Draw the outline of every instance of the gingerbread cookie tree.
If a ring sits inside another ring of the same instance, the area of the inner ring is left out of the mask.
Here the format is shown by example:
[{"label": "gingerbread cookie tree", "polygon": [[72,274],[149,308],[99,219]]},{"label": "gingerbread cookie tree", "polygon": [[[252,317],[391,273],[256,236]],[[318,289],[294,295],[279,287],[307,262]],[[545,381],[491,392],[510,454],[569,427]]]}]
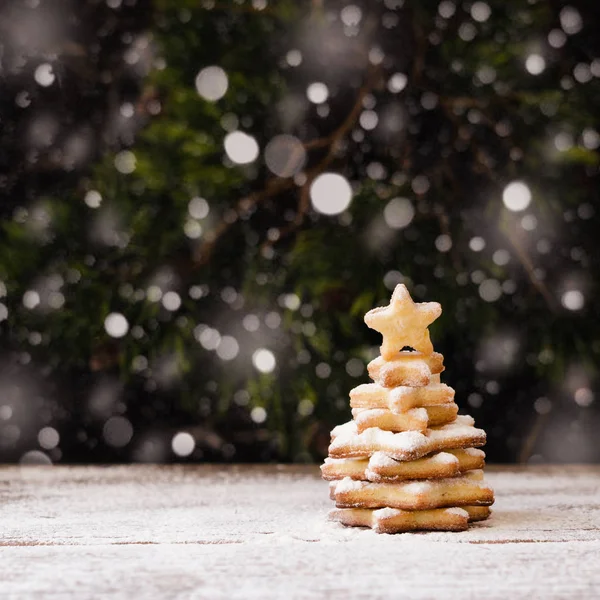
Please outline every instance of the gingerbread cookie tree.
[{"label": "gingerbread cookie tree", "polygon": [[396,286],[389,306],[372,309],[365,316],[366,325],[382,333],[381,355],[369,363],[368,372],[374,383],[361,384],[350,392],[353,420],[332,429],[329,456],[321,467],[324,478],[330,481],[330,494],[337,507],[329,517],[346,525],[370,527],[383,533],[423,530],[461,531],[467,528],[468,522],[487,519],[494,499],[493,492],[483,481],[484,452],[476,448],[485,444],[485,431],[475,428],[471,416],[457,416],[458,408],[454,401],[454,389],[440,382],[440,373],[444,370],[442,354],[434,352],[427,327],[441,314],[441,306],[436,302],[414,303],[403,284]]}]

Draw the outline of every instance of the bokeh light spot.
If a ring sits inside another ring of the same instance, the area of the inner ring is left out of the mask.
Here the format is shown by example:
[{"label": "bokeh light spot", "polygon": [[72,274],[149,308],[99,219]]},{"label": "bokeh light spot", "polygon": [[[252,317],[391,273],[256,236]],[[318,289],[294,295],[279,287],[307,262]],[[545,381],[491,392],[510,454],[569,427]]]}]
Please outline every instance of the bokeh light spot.
[{"label": "bokeh light spot", "polygon": [[302,399],[298,404],[297,411],[300,416],[308,416],[312,414],[314,410],[314,406],[313,402],[309,399]]},{"label": "bokeh light spot", "polygon": [[566,34],[571,35],[578,33],[583,28],[583,20],[578,10],[571,6],[567,6],[561,9],[559,16],[562,29]]},{"label": "bokeh light spot", "polygon": [[224,335],[221,339],[216,351],[217,355],[223,360],[227,361],[232,360],[238,355],[239,351],[239,345],[236,339],[232,336]]},{"label": "bokeh light spot", "polygon": [[450,236],[446,234],[441,234],[436,238],[435,243],[436,249],[440,252],[444,253],[449,251],[452,247],[452,240]]},{"label": "bokeh light spot", "polygon": [[182,303],[180,295],[174,291],[168,291],[163,295],[162,299],[162,303],[164,308],[170,311],[175,311],[179,309]]},{"label": "bokeh light spot", "polygon": [[438,7],[438,12],[442,18],[447,19],[451,18],[455,14],[456,8],[455,4],[449,0],[442,0]]},{"label": "bokeh light spot", "polygon": [[296,49],[291,49],[286,55],[286,61],[290,67],[295,67],[299,66],[302,62],[302,55],[300,51]]},{"label": "bokeh light spot", "polygon": [[415,213],[412,203],[407,198],[393,198],[388,203],[384,209],[384,218],[388,226],[393,229],[402,229],[408,226],[413,220]]},{"label": "bokeh light spot", "polygon": [[39,85],[43,87],[47,87],[51,86],[54,82],[56,77],[55,76],[52,65],[48,63],[44,63],[39,65],[36,69],[34,73],[34,79]]},{"label": "bokeh light spot", "polygon": [[546,65],[545,59],[541,55],[537,54],[532,54],[527,57],[525,63],[525,67],[528,72],[533,75],[538,75],[542,73],[545,69]]},{"label": "bokeh light spot", "polygon": [[362,16],[362,12],[361,8],[355,5],[350,4],[344,7],[341,11],[340,16],[343,23],[348,27],[356,27],[360,23]]},{"label": "bokeh light spot", "polygon": [[288,309],[294,311],[299,309],[301,304],[300,298],[294,293],[285,294],[283,298],[283,306]]},{"label": "bokeh light spot", "polygon": [[548,37],[548,42],[550,46],[556,49],[561,48],[566,42],[567,37],[563,31],[559,29],[554,29],[549,32]]},{"label": "bokeh light spot", "polygon": [[255,407],[251,410],[250,417],[255,423],[260,424],[266,421],[267,415],[267,411],[262,407]]},{"label": "bokeh light spot", "polygon": [[207,217],[209,213],[210,209],[208,202],[204,198],[200,197],[193,197],[188,204],[188,214],[195,219],[203,219]]},{"label": "bokeh light spot", "polygon": [[301,171],[304,166],[306,158],[306,152],[302,143],[296,137],[289,135],[277,135],[267,145],[265,149],[265,162],[270,171],[276,175],[285,178],[294,176]]},{"label": "bokeh light spot", "polygon": [[38,436],[38,442],[41,447],[47,450],[54,448],[58,445],[60,440],[60,436],[57,430],[52,427],[44,427],[39,431]]},{"label": "bokeh light spot", "polygon": [[202,226],[199,222],[193,219],[187,219],[183,227],[184,232],[187,237],[191,239],[197,239],[201,237],[203,231]]},{"label": "bokeh light spot", "polygon": [[194,333],[196,338],[202,346],[204,348],[207,350],[216,350],[220,343],[221,339],[220,333],[216,329],[204,326],[200,326],[194,329]]},{"label": "bokeh light spot", "polygon": [[324,83],[320,82],[315,82],[310,84],[307,88],[306,94],[309,101],[315,104],[322,104],[328,99],[329,95],[329,91],[327,87]]},{"label": "bokeh light spot", "polygon": [[588,387],[582,387],[575,390],[574,399],[577,404],[582,407],[588,407],[593,403],[594,399],[594,393]]},{"label": "bokeh light spot", "polygon": [[52,463],[51,459],[44,453],[40,451],[36,450],[32,450],[25,453],[21,458],[19,462],[24,465],[51,465]]},{"label": "bokeh light spot", "polygon": [[362,128],[366,130],[372,130],[377,126],[378,122],[378,116],[376,112],[371,110],[367,110],[362,112],[359,118],[359,122]]},{"label": "bokeh light spot", "polygon": [[505,187],[502,198],[506,208],[514,212],[524,211],[529,206],[532,197],[529,187],[521,181],[513,181]]},{"label": "bokeh light spot", "polygon": [[41,300],[38,292],[34,290],[27,290],[23,296],[23,304],[26,308],[30,309],[34,309],[39,305]]},{"label": "bokeh light spot", "polygon": [[271,329],[276,329],[280,327],[282,319],[279,313],[275,311],[270,311],[265,317],[265,324]]},{"label": "bokeh light spot", "polygon": [[572,311],[577,311],[582,309],[585,303],[585,299],[581,291],[575,289],[569,290],[564,293],[561,298],[561,301],[564,307]]},{"label": "bokeh light spot", "polygon": [[190,433],[186,432],[179,432],[174,435],[171,442],[171,446],[173,451],[177,456],[184,457],[191,455],[195,448],[196,444],[194,437]]},{"label": "bokeh light spot", "polygon": [[210,66],[201,70],[197,75],[195,81],[196,90],[201,97],[208,101],[214,102],[220,99],[226,94],[228,87],[228,77],[224,70],[218,66]]},{"label": "bokeh light spot", "polygon": [[124,150],[118,153],[117,153],[114,159],[114,164],[116,168],[120,173],[125,174],[130,174],[135,171],[136,167],[136,158],[132,151]]},{"label": "bokeh light spot", "polygon": [[348,375],[352,377],[360,377],[364,373],[365,367],[364,362],[357,358],[352,358],[347,361],[345,368]]},{"label": "bokeh light spot", "polygon": [[256,315],[252,314],[247,314],[243,319],[242,324],[245,329],[250,332],[254,332],[258,330],[260,326],[260,320]]},{"label": "bokeh light spot", "polygon": [[241,131],[235,131],[230,133],[225,137],[224,144],[225,150],[227,155],[231,161],[237,164],[249,164],[257,159],[259,152],[259,147],[255,138]]},{"label": "bokeh light spot", "polygon": [[120,313],[111,313],[104,319],[104,328],[108,335],[115,338],[120,338],[125,336],[129,329],[129,324],[125,316]]},{"label": "bokeh light spot", "polygon": [[495,279],[485,279],[479,286],[479,294],[482,299],[487,302],[494,302],[500,298],[502,294],[502,289],[500,283]]},{"label": "bokeh light spot", "polygon": [[253,353],[252,360],[253,364],[256,369],[262,373],[271,373],[275,369],[276,365],[276,360],[274,354],[269,350],[264,348],[260,348]]},{"label": "bokeh light spot", "polygon": [[388,82],[388,90],[393,93],[398,93],[402,91],[406,87],[408,80],[406,75],[402,73],[394,73],[390,78]]},{"label": "bokeh light spot", "polygon": [[120,448],[125,446],[129,443],[133,436],[133,428],[129,420],[121,416],[115,416],[108,419],[104,425],[103,430],[103,437],[107,445],[116,448]]},{"label": "bokeh light spot", "polygon": [[348,208],[352,199],[352,189],[347,179],[340,175],[335,173],[323,173],[314,180],[310,188],[310,194],[312,205],[317,212],[330,216],[339,214]]},{"label": "bokeh light spot", "polygon": [[485,240],[482,237],[478,236],[474,236],[469,242],[469,247],[472,251],[476,252],[480,252],[481,251],[485,248],[486,244]]},{"label": "bokeh light spot", "polygon": [[315,368],[315,372],[318,378],[323,379],[328,378],[331,374],[332,370],[329,364],[324,362],[320,362],[322,363],[317,364]]},{"label": "bokeh light spot", "polygon": [[505,266],[510,260],[510,254],[507,250],[503,249],[498,249],[500,250],[495,251],[492,257],[494,263],[499,266]]},{"label": "bokeh light spot", "polygon": [[394,290],[397,285],[404,282],[405,279],[401,272],[396,270],[390,270],[384,275],[383,282],[386,288],[390,290]]},{"label": "bokeh light spot", "polygon": [[89,190],[84,197],[84,201],[87,206],[91,208],[99,208],[102,202],[102,196],[98,191],[94,190]]},{"label": "bokeh light spot", "polygon": [[524,230],[529,231],[533,231],[537,226],[537,218],[533,214],[529,214],[524,216],[521,220],[521,226]]},{"label": "bokeh light spot", "polygon": [[552,403],[548,398],[544,397],[538,397],[534,403],[534,407],[535,411],[539,414],[547,414],[551,411],[552,407]]},{"label": "bokeh light spot", "polygon": [[600,145],[600,136],[597,131],[591,128],[585,128],[582,133],[582,137],[583,145],[588,149],[593,150],[597,149]]},{"label": "bokeh light spot", "polygon": [[491,10],[489,5],[484,2],[478,1],[471,6],[471,15],[474,20],[478,22],[484,22],[488,20],[491,14]]}]

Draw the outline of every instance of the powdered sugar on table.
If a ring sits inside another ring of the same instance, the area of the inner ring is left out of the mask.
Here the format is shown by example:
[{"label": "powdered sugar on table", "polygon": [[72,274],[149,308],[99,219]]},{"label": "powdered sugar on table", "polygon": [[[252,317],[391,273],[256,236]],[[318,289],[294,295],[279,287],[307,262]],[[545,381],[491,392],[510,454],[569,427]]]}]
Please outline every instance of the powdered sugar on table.
[{"label": "powdered sugar on table", "polygon": [[495,489],[497,499],[492,517],[464,532],[379,535],[370,530],[347,528],[325,520],[330,506],[327,483],[320,480],[318,467],[164,467],[133,467],[103,468],[0,468],[0,598],[35,597],[82,598],[107,596],[123,598],[159,596],[166,598],[350,598],[354,597],[467,598],[600,598],[600,467],[551,467],[486,469],[486,478]]}]

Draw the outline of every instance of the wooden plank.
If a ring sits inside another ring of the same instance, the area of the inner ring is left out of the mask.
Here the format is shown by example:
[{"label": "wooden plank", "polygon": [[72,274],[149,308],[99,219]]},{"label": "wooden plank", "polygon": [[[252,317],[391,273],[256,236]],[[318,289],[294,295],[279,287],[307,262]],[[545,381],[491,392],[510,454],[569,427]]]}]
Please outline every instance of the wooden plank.
[{"label": "wooden plank", "polygon": [[52,594],[62,598],[81,598],[111,594],[116,597],[245,598],[286,597],[393,597],[430,598],[436,596],[468,598],[535,597],[551,598],[600,597],[600,466],[515,467],[486,469],[497,496],[493,518],[462,533],[424,533],[389,536],[358,529],[348,529],[325,520],[330,504],[326,486],[314,466],[235,466],[37,467],[6,467],[0,469],[0,598],[22,598]]}]

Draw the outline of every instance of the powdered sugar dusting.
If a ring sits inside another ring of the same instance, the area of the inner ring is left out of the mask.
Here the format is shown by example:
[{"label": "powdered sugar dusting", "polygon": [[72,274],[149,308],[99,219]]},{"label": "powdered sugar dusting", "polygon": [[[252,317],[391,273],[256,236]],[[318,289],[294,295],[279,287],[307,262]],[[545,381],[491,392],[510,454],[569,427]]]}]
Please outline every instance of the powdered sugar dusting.
[{"label": "powdered sugar dusting", "polygon": [[335,489],[336,493],[343,493],[347,492],[360,490],[369,484],[367,482],[354,480],[349,477],[345,477],[336,484]]},{"label": "powdered sugar dusting", "polygon": [[386,519],[395,517],[401,514],[403,512],[399,509],[396,509],[388,507],[383,508],[375,510],[374,513],[376,518],[381,519]]},{"label": "powdered sugar dusting", "polygon": [[386,416],[389,411],[386,409],[374,409],[358,408],[352,410],[353,415],[357,416],[362,413],[363,414],[367,414],[370,416],[378,418]]},{"label": "powdered sugar dusting", "polygon": [[[331,503],[316,466],[243,466],[235,467],[144,467],[0,469],[2,596],[9,598],[46,597],[50,589],[56,598],[169,598],[253,599],[292,597],[388,597],[433,598],[450,591],[455,598],[498,598],[592,598],[600,587],[600,572],[596,558],[600,552],[600,467],[535,467],[485,471],[498,496],[490,520],[474,524],[465,532],[435,532],[386,535],[359,528],[347,528],[326,519]],[[425,565],[435,565],[435,578]]]},{"label": "powdered sugar dusting", "polygon": [[[427,378],[428,382],[431,376],[431,371],[429,366],[423,359],[415,359],[410,362],[411,370],[419,377]],[[388,375],[394,372],[397,368],[396,364],[393,362],[383,362],[379,372],[379,379],[384,379]]]},{"label": "powdered sugar dusting", "polygon": [[468,512],[465,510],[458,507],[452,507],[450,508],[445,509],[445,513],[456,515],[462,517],[468,518],[469,516]]},{"label": "powdered sugar dusting", "polygon": [[331,431],[331,437],[334,438],[340,436],[346,436],[356,434],[357,429],[356,428],[356,423],[353,421],[349,421],[335,427]]},{"label": "powdered sugar dusting", "polygon": [[399,402],[401,399],[414,393],[414,388],[406,386],[398,386],[389,390],[389,396],[391,401],[395,402]]},{"label": "powdered sugar dusting", "polygon": [[437,427],[432,428],[432,430],[437,431],[445,431],[449,429],[455,430],[459,427],[472,427],[474,424],[474,420],[472,416],[468,415],[458,415],[455,421],[451,423]]},{"label": "powdered sugar dusting", "polygon": [[394,433],[388,431],[384,431],[378,428],[368,428],[362,433],[358,435],[358,443],[367,446],[373,445],[382,442],[388,443],[394,439]]},{"label": "powdered sugar dusting", "polygon": [[356,461],[361,459],[351,458],[334,458],[326,457],[324,460],[324,464],[330,465],[331,464],[339,464],[337,465],[352,464],[356,463],[358,462]]},{"label": "powdered sugar dusting", "polygon": [[389,390],[390,401],[398,402],[403,398],[414,394],[418,394],[422,392],[426,394],[430,393],[449,392],[453,391],[448,385],[440,383],[439,381],[430,381],[430,383],[425,386],[416,388],[408,386],[398,386]]},{"label": "powdered sugar dusting", "polygon": [[438,464],[459,464],[459,461],[457,457],[449,453],[445,452],[440,452],[435,454],[430,458]]},{"label": "powdered sugar dusting", "polygon": [[365,448],[365,450],[376,445],[392,444],[394,446],[409,449],[418,447],[424,437],[421,433],[412,431],[399,433],[395,434],[389,431],[384,431],[378,428],[369,428],[359,434],[344,432],[336,436],[330,446],[330,450],[334,450],[345,447],[349,443],[359,448]]},{"label": "powdered sugar dusting", "polygon": [[399,450],[410,452],[415,450],[426,441],[426,437],[422,433],[414,431],[407,431],[396,434],[395,435],[392,441],[392,445]]},{"label": "powdered sugar dusting", "polygon": [[402,484],[402,488],[406,493],[415,494],[422,494],[430,492],[433,488],[433,486],[429,480],[425,481],[415,481],[410,483]]},{"label": "powdered sugar dusting", "polygon": [[428,414],[426,409],[424,408],[414,408],[409,410],[406,414],[410,415],[411,416],[420,420],[426,421],[428,418]]},{"label": "powdered sugar dusting", "polygon": [[[412,453],[418,451],[429,441],[434,444],[448,439],[453,436],[477,436],[485,439],[485,431],[470,426],[468,421],[462,419],[441,427],[428,429],[425,434],[415,431],[408,431],[397,433],[382,430],[378,428],[369,428],[357,435],[347,423],[340,426],[330,446],[330,451],[342,450],[349,445],[360,449],[364,448],[366,455],[371,448],[385,446],[393,455],[395,451],[399,453]],[[350,422],[353,426],[354,422]]]},{"label": "powdered sugar dusting", "polygon": [[371,396],[376,394],[379,395],[387,396],[390,390],[381,386],[376,383],[365,383],[357,386],[350,391],[350,397],[352,398],[361,396],[366,395]]},{"label": "powdered sugar dusting", "polygon": [[350,395],[353,396],[368,393],[375,389],[379,387],[377,384],[369,383],[363,383],[365,384],[360,384],[354,388],[350,391]]},{"label": "powdered sugar dusting", "polygon": [[439,428],[434,428],[427,430],[427,436],[433,443],[446,439],[448,435],[457,436],[469,436],[473,435],[482,437],[485,439],[486,435],[484,430],[478,429],[468,425],[463,425],[459,423],[452,423]]},{"label": "powdered sugar dusting", "polygon": [[369,468],[380,468],[395,467],[398,463],[397,461],[382,452],[376,452],[369,458]]}]

